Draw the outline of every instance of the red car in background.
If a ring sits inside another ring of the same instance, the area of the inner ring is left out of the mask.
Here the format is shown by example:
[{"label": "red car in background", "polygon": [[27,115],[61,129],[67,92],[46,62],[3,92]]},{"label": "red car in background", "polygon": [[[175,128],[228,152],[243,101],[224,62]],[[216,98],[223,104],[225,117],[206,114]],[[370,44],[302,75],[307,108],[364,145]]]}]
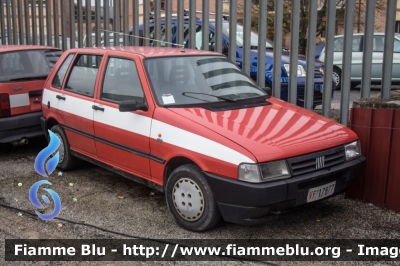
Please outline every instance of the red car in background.
[{"label": "red car in background", "polygon": [[6,143],[10,142],[15,145],[26,144],[29,138],[43,135],[40,125],[42,92],[45,81],[50,71],[62,53],[61,49],[44,46],[14,45],[0,45],[0,143]]},{"label": "red car in background", "polygon": [[51,137],[60,139],[58,168],[62,170],[73,169],[77,158],[86,160],[165,193],[167,207],[179,225],[188,230],[203,231],[213,227],[222,218],[227,221],[247,225],[261,223],[273,218],[282,211],[315,202],[343,192],[357,175],[365,159],[361,154],[358,136],[348,128],[334,121],[302,108],[272,97],[265,92],[224,55],[208,51],[154,47],[101,47],[67,50],[49,75],[43,94],[42,105],[43,117],[41,121],[44,132],[52,131]]}]

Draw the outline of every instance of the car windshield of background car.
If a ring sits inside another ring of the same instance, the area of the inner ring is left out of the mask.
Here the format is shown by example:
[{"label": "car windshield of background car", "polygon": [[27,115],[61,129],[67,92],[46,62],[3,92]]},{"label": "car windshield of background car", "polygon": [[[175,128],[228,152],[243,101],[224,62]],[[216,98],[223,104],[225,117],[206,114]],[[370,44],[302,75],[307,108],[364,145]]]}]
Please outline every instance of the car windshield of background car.
[{"label": "car windshield of background car", "polygon": [[[241,25],[237,25],[236,43],[239,48],[243,47],[243,28]],[[250,34],[251,41],[250,44],[252,48],[257,47],[258,47],[258,36],[256,33],[252,32]],[[229,23],[221,23],[223,24],[222,29],[223,34],[229,37]],[[266,44],[266,48],[273,48],[272,42],[271,41],[267,39]],[[215,24],[212,25],[215,27]]]}]

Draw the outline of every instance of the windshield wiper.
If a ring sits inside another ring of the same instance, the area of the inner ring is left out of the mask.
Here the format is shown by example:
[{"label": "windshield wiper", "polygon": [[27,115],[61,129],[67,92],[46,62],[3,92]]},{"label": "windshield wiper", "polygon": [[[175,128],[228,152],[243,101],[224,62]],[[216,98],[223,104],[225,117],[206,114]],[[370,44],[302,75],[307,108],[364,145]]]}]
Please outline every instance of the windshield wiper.
[{"label": "windshield wiper", "polygon": [[204,93],[188,92],[182,92],[182,95],[189,97],[191,97],[185,94],[189,94],[204,95],[214,97],[222,100],[232,102],[236,102],[236,100],[234,99],[227,98],[220,96],[218,96],[210,94]]}]

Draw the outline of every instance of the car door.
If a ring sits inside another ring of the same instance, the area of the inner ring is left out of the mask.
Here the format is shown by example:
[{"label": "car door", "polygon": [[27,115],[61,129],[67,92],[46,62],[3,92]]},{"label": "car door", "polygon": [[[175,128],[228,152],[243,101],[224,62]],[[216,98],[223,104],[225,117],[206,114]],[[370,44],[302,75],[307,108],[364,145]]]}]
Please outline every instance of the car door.
[{"label": "car door", "polygon": [[108,56],[106,66],[104,70],[103,79],[97,97],[95,104],[94,119],[94,127],[96,147],[99,159],[108,164],[128,172],[134,175],[149,179],[151,178],[149,156],[150,158],[150,148],[149,144],[150,130],[152,118],[152,108],[150,104],[148,111],[119,112],[119,105],[120,101],[133,100],[140,104],[145,104],[149,105],[144,93],[142,83],[145,82],[143,69],[140,68],[140,60],[134,56],[131,58],[124,57],[117,53],[110,52]]},{"label": "car door", "polygon": [[66,134],[71,149],[90,157],[97,157],[97,155],[94,138],[93,117],[94,93],[98,71],[103,56],[101,55],[86,53],[79,53],[75,58],[70,70],[64,89],[55,97],[59,100],[57,104],[59,121]]}]

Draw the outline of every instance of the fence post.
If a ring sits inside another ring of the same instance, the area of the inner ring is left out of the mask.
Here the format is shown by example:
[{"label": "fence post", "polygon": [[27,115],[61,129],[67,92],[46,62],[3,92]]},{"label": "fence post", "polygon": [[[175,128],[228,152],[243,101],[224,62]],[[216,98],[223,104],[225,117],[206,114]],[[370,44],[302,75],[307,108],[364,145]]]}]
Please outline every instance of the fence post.
[{"label": "fence post", "polygon": [[231,34],[237,31],[237,25],[236,27],[237,19],[237,0],[230,0],[229,5],[229,15],[230,13],[229,20],[229,33],[230,31],[229,38],[229,43],[228,56],[230,60],[234,63],[236,63],[236,34]]},{"label": "fence post", "polygon": [[354,0],[347,0],[346,3],[345,18],[344,39],[343,60],[342,58],[343,66],[342,70],[341,87],[341,99],[340,118],[340,122],[347,127],[349,118],[349,107],[350,103],[349,101],[350,97],[351,73],[352,48],[353,30],[354,17],[355,5]]},{"label": "fence post", "polygon": [[385,31],[384,49],[383,56],[382,79],[382,91],[381,95],[382,99],[389,99],[390,97],[391,84],[392,74],[393,61],[394,43],[394,30],[396,18],[396,8],[397,0],[388,0],[387,3]]},{"label": "fence post", "polygon": [[364,47],[363,56],[362,70],[361,89],[361,94],[362,98],[369,98],[370,96],[371,77],[372,63],[373,38],[374,28],[375,14],[375,10],[376,0],[368,0],[366,6],[366,10],[365,25],[364,34],[363,49]]},{"label": "fence post", "polygon": [[272,88],[273,96],[279,99],[281,96],[281,79],[282,71],[281,66],[282,58],[282,43],[283,21],[283,0],[275,0],[275,15],[274,22],[275,30],[274,45],[273,68],[273,73]]},{"label": "fence post", "polygon": [[325,67],[324,84],[323,83],[324,89],[323,94],[322,113],[324,116],[329,117],[331,106],[332,84],[333,62],[333,47],[335,32],[336,8],[336,1],[328,1],[327,16],[326,31],[327,33],[325,51],[325,58],[324,63]]},{"label": "fence post", "polygon": [[300,12],[300,1],[294,0],[296,1],[292,1],[291,18],[291,37],[290,54],[289,73],[288,96],[288,102],[295,104],[297,103],[297,79],[298,75],[297,72],[298,68],[299,38],[299,34]]},{"label": "fence post", "polygon": [[265,69],[266,57],[264,56],[266,49],[266,42],[267,20],[267,2],[265,1],[260,1],[259,4],[259,18],[258,22],[259,26],[258,30],[259,34],[258,45],[258,54],[261,56],[258,56],[257,65],[257,82],[260,87],[263,88],[265,87]]},{"label": "fence post", "polygon": [[317,0],[309,0],[309,21],[307,39],[307,54],[306,77],[306,82],[304,92],[304,108],[311,110],[313,106],[314,92],[314,88],[315,84],[314,80],[315,64],[314,65],[315,59],[316,38],[317,22]]}]

